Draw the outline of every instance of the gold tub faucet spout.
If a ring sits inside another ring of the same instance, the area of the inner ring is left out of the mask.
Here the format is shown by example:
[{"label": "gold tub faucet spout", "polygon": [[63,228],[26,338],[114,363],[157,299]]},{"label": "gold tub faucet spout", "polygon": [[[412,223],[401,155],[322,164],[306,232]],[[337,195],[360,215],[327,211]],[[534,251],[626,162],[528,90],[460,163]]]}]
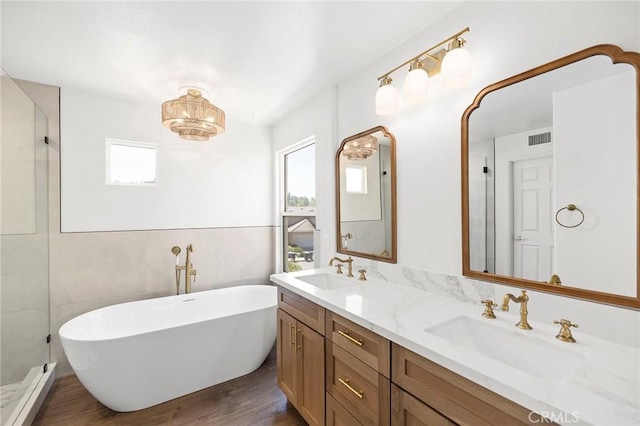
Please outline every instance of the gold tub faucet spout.
[{"label": "gold tub faucet spout", "polygon": [[193,267],[190,257],[190,253],[193,252],[192,244],[189,244],[186,249],[185,275],[185,293],[191,293],[192,276],[193,278],[194,283],[197,271]]},{"label": "gold tub faucet spout", "polygon": [[[193,263],[191,261],[191,254],[193,250],[192,244],[189,244],[186,248],[186,260],[184,266],[176,264],[175,268],[176,272],[176,294],[179,294],[180,278],[180,274],[183,269],[185,272],[185,293],[191,293],[192,276],[194,283],[197,272],[193,267]],[[181,251],[179,247],[175,246],[172,249],[172,254],[173,252],[177,257]]]},{"label": "gold tub faucet spout", "polygon": [[[336,261],[349,264],[348,265],[348,272],[347,277],[354,277],[353,273],[352,272],[352,264],[353,260],[349,255],[348,259],[341,259],[338,257],[333,257],[329,262],[329,266],[333,266],[334,261]],[[341,273],[341,269],[339,268],[337,273]]]},{"label": "gold tub faucet spout", "polygon": [[529,324],[527,320],[528,313],[527,306],[529,298],[524,289],[520,297],[516,297],[512,294],[508,293],[504,296],[501,308],[502,311],[509,311],[509,301],[513,301],[516,303],[520,303],[520,321],[515,325],[519,328],[527,330],[531,330],[532,328]]}]

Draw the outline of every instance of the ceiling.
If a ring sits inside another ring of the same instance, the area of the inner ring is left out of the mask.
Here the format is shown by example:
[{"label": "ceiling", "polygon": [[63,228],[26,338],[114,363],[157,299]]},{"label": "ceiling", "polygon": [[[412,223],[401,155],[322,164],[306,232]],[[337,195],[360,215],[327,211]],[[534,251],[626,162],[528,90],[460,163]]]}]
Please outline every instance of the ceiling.
[{"label": "ceiling", "polygon": [[[11,77],[67,88],[94,92],[106,96],[138,98],[160,102],[183,94],[186,86],[203,88],[207,98],[226,112],[227,120],[264,125],[272,124],[323,88],[355,73],[393,49],[460,5],[461,1],[371,1],[300,1],[294,2],[272,1],[126,2],[122,1],[12,2],[2,0],[1,6],[2,67]],[[372,95],[376,83],[372,81]]]}]

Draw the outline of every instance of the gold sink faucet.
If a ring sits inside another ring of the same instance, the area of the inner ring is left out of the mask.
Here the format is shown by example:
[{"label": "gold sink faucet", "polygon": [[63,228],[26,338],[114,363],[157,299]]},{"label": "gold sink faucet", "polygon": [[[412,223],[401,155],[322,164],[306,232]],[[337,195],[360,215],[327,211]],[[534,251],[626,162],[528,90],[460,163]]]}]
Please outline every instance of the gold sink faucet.
[{"label": "gold sink faucet", "polygon": [[529,324],[527,320],[528,311],[527,310],[527,304],[529,300],[525,290],[521,290],[522,293],[520,297],[516,297],[512,294],[508,293],[504,296],[503,301],[501,308],[502,311],[509,311],[509,301],[512,300],[516,303],[520,303],[520,321],[515,325],[519,328],[527,330],[531,330],[532,328]]},{"label": "gold sink faucet", "polygon": [[175,268],[176,272],[176,282],[177,294],[179,294],[180,279],[181,271],[184,270],[185,272],[185,293],[191,293],[192,276],[194,283],[197,272],[193,267],[193,262],[192,264],[190,255],[193,251],[192,244],[189,244],[186,248],[186,260],[184,266],[178,264],[178,256],[181,251],[179,247],[175,246],[172,249],[172,253],[176,254],[176,264]]},{"label": "gold sink faucet", "polygon": [[[349,255],[348,259],[341,259],[337,257],[333,257],[329,262],[329,266],[333,266],[333,262],[336,261],[349,264],[348,265],[348,270],[347,277],[354,277],[353,273],[352,272],[352,264],[353,260]],[[338,269],[337,273],[340,274],[342,273],[341,268],[342,264],[338,264]]]}]

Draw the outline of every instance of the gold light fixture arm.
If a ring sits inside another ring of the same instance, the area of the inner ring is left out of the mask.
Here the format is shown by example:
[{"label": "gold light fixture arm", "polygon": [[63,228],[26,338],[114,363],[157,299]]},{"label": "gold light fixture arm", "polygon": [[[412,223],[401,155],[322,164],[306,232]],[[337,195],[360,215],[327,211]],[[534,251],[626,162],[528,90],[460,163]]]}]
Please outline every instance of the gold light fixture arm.
[{"label": "gold light fixture arm", "polygon": [[386,78],[391,74],[401,68],[425,56],[430,58],[439,62],[441,60],[429,54],[431,52],[438,47],[443,45],[448,42],[456,39],[463,34],[470,31],[470,27],[467,27],[462,30],[430,48],[401,64],[377,78],[378,81],[382,80]]}]

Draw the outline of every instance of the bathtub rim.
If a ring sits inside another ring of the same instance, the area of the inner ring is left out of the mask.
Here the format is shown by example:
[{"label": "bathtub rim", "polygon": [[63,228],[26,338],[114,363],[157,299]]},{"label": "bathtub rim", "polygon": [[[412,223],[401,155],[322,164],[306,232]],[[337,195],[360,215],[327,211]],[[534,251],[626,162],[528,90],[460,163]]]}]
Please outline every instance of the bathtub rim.
[{"label": "bathtub rim", "polygon": [[169,329],[173,329],[191,325],[206,321],[211,321],[223,317],[217,316],[205,318],[195,319],[174,324],[170,327],[151,328],[122,335],[105,337],[91,337],[91,338],[71,336],[64,329],[72,327],[67,325],[87,319],[88,316],[117,306],[119,307],[159,299],[168,299],[187,298],[195,296],[205,293],[212,293],[218,291],[243,287],[250,287],[273,288],[273,304],[266,305],[256,309],[246,310],[233,313],[224,317],[232,317],[249,312],[277,308],[277,287],[272,284],[252,284],[248,285],[225,287],[184,294],[155,297],[156,298],[143,299],[119,303],[106,306],[89,311],[76,316],[65,322],[58,330],[58,334],[64,350],[64,340],[72,342],[85,342],[90,343],[105,342],[129,338],[137,336],[159,332]]}]

